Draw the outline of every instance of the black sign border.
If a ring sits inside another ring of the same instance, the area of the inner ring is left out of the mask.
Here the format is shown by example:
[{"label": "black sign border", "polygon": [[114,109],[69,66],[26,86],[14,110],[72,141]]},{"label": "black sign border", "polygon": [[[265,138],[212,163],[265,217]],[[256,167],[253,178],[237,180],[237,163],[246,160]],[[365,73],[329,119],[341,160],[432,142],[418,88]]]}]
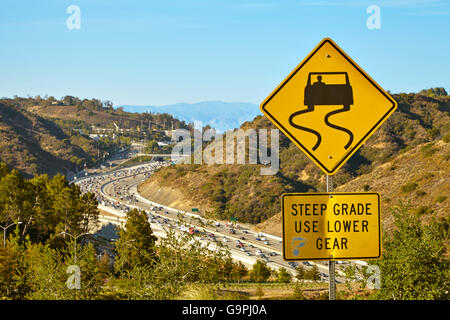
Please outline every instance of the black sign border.
[{"label": "black sign border", "polygon": [[[285,134],[286,134],[304,150],[327,174],[332,175],[336,173],[337,169],[351,157],[351,155],[359,149],[365,139],[373,133],[378,126],[380,124],[395,110],[397,105],[394,99],[385,93],[378,84],[377,84],[342,50],[329,38],[325,38],[307,57],[282,83],[261,105],[261,109],[265,115],[269,116],[271,120],[275,122],[279,128],[282,128]],[[281,124],[265,107],[272,99],[290,80],[315,54],[325,43],[329,43],[358,71],[385,97],[392,103],[392,105],[388,112],[369,130],[357,144],[353,146],[341,160],[330,170],[327,169],[325,165],[314,156],[301,142],[296,139],[294,135]]]},{"label": "black sign border", "polygon": [[[381,235],[381,207],[380,194],[375,192],[334,192],[328,193],[286,193],[281,196],[282,222],[282,242],[283,260],[288,261],[330,261],[353,260],[371,260],[380,259],[382,254]],[[285,255],[285,222],[284,201],[285,197],[294,196],[325,196],[354,195],[376,195],[378,199],[378,252],[379,252],[378,256],[360,257],[355,257],[321,258],[305,258],[287,259]]]}]

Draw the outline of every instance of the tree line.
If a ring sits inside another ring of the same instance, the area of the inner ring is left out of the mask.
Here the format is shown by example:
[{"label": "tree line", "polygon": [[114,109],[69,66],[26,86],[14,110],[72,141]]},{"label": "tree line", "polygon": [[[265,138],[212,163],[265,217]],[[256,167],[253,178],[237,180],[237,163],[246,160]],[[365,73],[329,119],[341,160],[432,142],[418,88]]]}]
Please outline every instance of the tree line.
[{"label": "tree line", "polygon": [[[97,200],[92,193],[82,194],[77,185],[68,183],[64,176],[58,175],[52,178],[42,175],[28,180],[23,178],[17,171],[0,162],[0,224],[3,228],[10,226],[0,247],[0,299],[179,299],[190,286],[199,284],[209,286],[224,283],[248,282],[263,283],[268,282],[295,283],[295,298],[303,298],[301,287],[305,280],[318,281],[321,277],[316,266],[305,269],[300,265],[293,275],[284,268],[274,270],[265,261],[257,260],[251,268],[232,260],[229,250],[218,242],[215,247],[208,247],[196,237],[187,233],[176,234],[168,228],[166,237],[158,238],[153,234],[146,212],[134,209],[127,213],[125,225],[118,227],[118,239],[112,243],[107,239],[100,239],[93,234],[98,228],[99,217]],[[407,206],[400,206],[393,209],[395,230],[383,235],[383,259],[371,262],[380,268],[381,286],[363,297],[377,299],[448,299],[450,286],[450,264],[446,254],[448,239],[448,224],[437,223],[423,224],[414,215],[409,215]],[[345,271],[348,279],[355,282],[357,269],[350,265]],[[358,270],[365,278],[359,281],[365,289],[368,275],[365,270]]]}]

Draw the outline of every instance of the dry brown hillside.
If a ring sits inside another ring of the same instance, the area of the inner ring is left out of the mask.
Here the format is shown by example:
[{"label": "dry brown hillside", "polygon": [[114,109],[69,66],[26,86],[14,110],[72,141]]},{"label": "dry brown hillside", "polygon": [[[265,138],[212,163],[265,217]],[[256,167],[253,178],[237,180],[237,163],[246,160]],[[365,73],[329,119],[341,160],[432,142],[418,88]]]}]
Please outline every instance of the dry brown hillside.
[{"label": "dry brown hillside", "polygon": [[[412,212],[427,220],[434,216],[446,218],[445,214],[448,207],[448,163],[450,135],[450,98],[445,91],[432,89],[417,93],[393,95],[398,103],[398,108],[394,113],[367,141],[348,161],[335,176],[335,184],[341,187],[337,190],[358,191],[364,190],[380,192],[383,198],[383,211],[388,216],[389,206],[393,206],[400,200],[411,200]],[[232,216],[238,217],[239,221],[257,224],[261,228],[271,229],[274,234],[279,227],[280,197],[284,192],[308,192],[325,191],[324,175],[287,137],[280,133],[280,169],[275,176],[261,176],[260,171],[261,165],[200,165],[180,164],[162,169],[150,178],[142,187],[145,195],[151,199],[157,195],[156,190],[164,190],[164,196],[158,196],[158,201],[163,202],[171,190],[177,192],[178,203],[187,203],[198,207],[220,219],[228,219]],[[266,117],[258,116],[253,121],[244,123],[240,128],[275,128]]]},{"label": "dry brown hillside", "polygon": [[130,118],[129,114],[122,116],[118,113],[112,113],[104,111],[84,109],[79,108],[76,106],[66,106],[62,105],[50,106],[43,106],[37,105],[28,108],[28,111],[39,115],[43,117],[61,119],[81,120],[91,125],[98,126],[104,126],[113,128],[113,123],[115,122],[120,126],[124,126],[128,128],[137,126],[141,123],[139,120]]},{"label": "dry brown hillside", "polygon": [[0,160],[7,163],[10,167],[15,168],[28,175],[33,175],[45,173],[53,175],[59,172],[65,174],[76,169],[76,165],[81,168],[82,163],[90,162],[98,152],[93,140],[75,133],[70,135],[65,132],[55,123],[6,102],[0,101]]},{"label": "dry brown hillside", "polygon": [[[450,195],[450,144],[442,141],[438,141],[417,146],[413,149],[400,154],[393,159],[374,168],[370,173],[359,176],[343,185],[335,188],[335,192],[362,192],[367,191],[380,193],[381,197],[382,224],[386,230],[390,230],[392,226],[392,217],[390,213],[391,209],[401,203],[410,205],[410,212],[418,216],[425,222],[430,222],[433,218],[439,221],[449,221]],[[269,232],[281,236],[281,212],[257,226],[258,230]]]}]

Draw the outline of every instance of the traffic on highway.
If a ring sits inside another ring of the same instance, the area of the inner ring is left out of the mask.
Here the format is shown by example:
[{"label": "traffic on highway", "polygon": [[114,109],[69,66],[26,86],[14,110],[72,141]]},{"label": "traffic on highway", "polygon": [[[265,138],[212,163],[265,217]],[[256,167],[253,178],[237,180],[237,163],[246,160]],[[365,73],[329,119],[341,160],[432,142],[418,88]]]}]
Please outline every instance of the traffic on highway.
[{"label": "traffic on highway", "polygon": [[[150,224],[156,227],[177,232],[187,232],[195,236],[206,245],[213,245],[227,248],[232,253],[232,258],[250,266],[259,258],[273,268],[284,267],[294,275],[298,262],[287,262],[282,259],[282,243],[281,238],[269,234],[253,231],[251,227],[229,221],[218,221],[206,218],[200,215],[168,207],[151,201],[141,196],[137,190],[138,185],[150,177],[153,172],[164,166],[169,166],[170,162],[156,161],[150,163],[140,164],[132,167],[110,171],[106,173],[80,179],[75,182],[83,193],[90,192],[95,195],[99,203],[99,207],[106,208],[117,216],[117,221],[123,223],[127,212],[135,208],[146,212]],[[304,261],[303,266],[306,270],[316,264],[322,280],[326,281],[328,277],[328,271],[327,262],[312,262]],[[337,281],[342,282],[343,271],[337,270]]]}]

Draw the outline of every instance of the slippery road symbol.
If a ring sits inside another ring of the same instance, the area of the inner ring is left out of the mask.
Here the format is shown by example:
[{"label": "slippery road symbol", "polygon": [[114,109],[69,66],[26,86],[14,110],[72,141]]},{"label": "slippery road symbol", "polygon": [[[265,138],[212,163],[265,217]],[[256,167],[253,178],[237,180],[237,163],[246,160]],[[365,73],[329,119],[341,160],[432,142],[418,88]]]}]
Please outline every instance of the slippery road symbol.
[{"label": "slippery road symbol", "polygon": [[[353,105],[353,92],[347,72],[309,72],[308,77],[307,84],[304,90],[304,105],[307,106],[307,109],[297,111],[291,114],[289,118],[289,122],[292,127],[314,134],[316,136],[317,140],[312,149],[314,151],[320,146],[322,139],[321,134],[317,131],[294,122],[294,118],[302,114],[313,112],[315,106],[322,105],[342,105],[343,109],[338,109],[325,114],[324,121],[326,125],[334,129],[342,131],[348,134],[349,140],[343,149],[348,149],[351,145],[353,141],[353,133],[348,129],[337,125],[330,122],[329,118],[334,115],[340,113],[350,111],[350,105]],[[345,84],[327,84],[322,81],[322,75],[331,75],[345,75]],[[317,75],[317,81],[311,84],[311,75]]]}]

